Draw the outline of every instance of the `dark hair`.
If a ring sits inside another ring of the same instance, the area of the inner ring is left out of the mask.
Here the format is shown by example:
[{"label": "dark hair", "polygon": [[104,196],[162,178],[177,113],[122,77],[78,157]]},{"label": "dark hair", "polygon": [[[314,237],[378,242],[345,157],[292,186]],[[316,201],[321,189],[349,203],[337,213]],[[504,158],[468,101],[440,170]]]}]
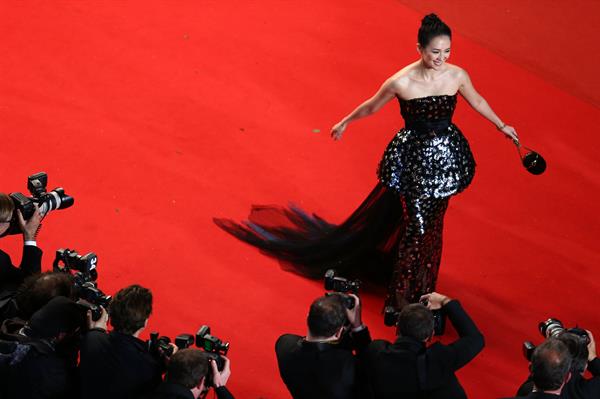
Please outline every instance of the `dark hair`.
[{"label": "dark hair", "polygon": [[422,304],[417,303],[405,306],[400,313],[398,321],[398,330],[402,336],[415,338],[420,341],[423,341],[431,337],[434,330],[434,321],[432,312]]},{"label": "dark hair", "polygon": [[418,42],[421,47],[425,48],[430,42],[434,37],[441,36],[447,36],[451,39],[451,31],[450,27],[443,22],[436,14],[432,13],[427,15],[422,19],[420,27],[418,31]]},{"label": "dark hair", "polygon": [[5,221],[12,218],[13,213],[15,208],[13,200],[7,195],[3,193],[0,193],[0,221]]},{"label": "dark hair", "polygon": [[75,296],[73,282],[73,277],[69,274],[58,272],[45,272],[30,276],[24,281],[18,289],[15,299],[18,308],[19,316],[24,320],[29,320],[31,316],[49,302],[53,298],[57,296],[61,296],[73,299]]},{"label": "dark hair", "polygon": [[571,371],[575,373],[583,373],[587,365],[589,352],[586,341],[581,337],[575,334],[571,333],[564,333],[560,335],[559,334],[558,339],[566,345],[569,351],[570,355],[572,359]]},{"label": "dark hair", "polygon": [[209,359],[207,354],[197,349],[189,348],[177,351],[170,359],[167,368],[167,373],[165,378],[166,382],[183,386],[188,389],[192,389],[198,385],[202,379],[208,374],[209,366]]},{"label": "dark hair", "polygon": [[150,290],[139,285],[132,285],[118,291],[114,297],[109,307],[109,312],[111,323],[116,331],[126,334],[133,334],[144,326],[146,321],[152,312],[152,294]]},{"label": "dark hair", "polygon": [[571,358],[567,346],[562,342],[555,338],[550,338],[536,348],[533,353],[530,367],[532,379],[537,389],[545,391],[550,390],[557,390],[562,386],[571,367]]},{"label": "dark hair", "polygon": [[339,295],[330,295],[317,298],[311,305],[307,319],[308,328],[311,334],[315,337],[329,337],[333,335],[346,323],[347,319],[345,308]]}]

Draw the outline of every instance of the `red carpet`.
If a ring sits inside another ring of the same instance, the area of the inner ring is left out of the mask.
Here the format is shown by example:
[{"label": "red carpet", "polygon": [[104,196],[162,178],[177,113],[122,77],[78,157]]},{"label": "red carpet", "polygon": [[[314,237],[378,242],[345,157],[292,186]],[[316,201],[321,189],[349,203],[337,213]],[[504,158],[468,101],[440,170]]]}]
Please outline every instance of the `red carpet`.
[{"label": "red carpet", "polygon": [[[110,293],[133,282],[149,286],[155,294],[155,310],[148,329],[171,335],[195,331],[200,324],[210,324],[214,334],[230,341],[233,370],[230,386],[238,398],[289,398],[278,375],[273,348],[276,337],[283,332],[304,333],[307,307],[323,291],[320,284],[281,271],[276,263],[226,235],[211,224],[213,215],[244,219],[252,203],[285,203],[290,200],[337,222],[349,215],[376,183],[375,168],[386,144],[402,125],[396,104],[387,105],[378,115],[352,125],[339,144],[329,139],[327,130],[399,68],[415,59],[416,32],[423,10],[414,11],[402,2],[337,1],[309,3],[286,1],[242,2],[2,2],[0,33],[0,120],[4,169],[0,175],[1,191],[25,191],[26,175],[42,170],[48,172],[51,186],[63,185],[77,200],[73,209],[50,215],[39,238],[49,269],[56,248],[64,246],[99,253],[100,287]],[[569,66],[593,61],[593,38],[581,34],[562,55],[572,63],[551,58],[552,35],[572,34],[581,28],[573,17],[551,27],[536,22],[534,29],[548,32],[548,42],[530,44],[529,24],[511,24],[511,35],[489,34],[484,25],[467,22],[479,16],[458,4],[436,9],[443,19],[447,7],[455,34],[451,61],[468,69],[477,88],[506,122],[514,125],[524,141],[544,155],[550,166],[540,178],[527,174],[519,165],[515,149],[461,99],[455,120],[469,138],[479,166],[473,185],[452,201],[446,218],[444,255],[438,290],[461,300],[486,335],[487,349],[459,375],[471,398],[489,398],[511,395],[528,371],[519,349],[524,339],[540,340],[536,323],[550,316],[600,332],[600,324],[593,304],[599,290],[598,247],[599,142],[597,124],[600,113],[588,91],[597,93],[598,77],[576,69],[553,80],[554,63]],[[383,298],[366,294],[364,316],[375,337],[392,338],[393,330],[384,327],[379,313]],[[501,21],[507,9],[521,12],[523,21],[538,13],[536,3],[512,0],[488,13]],[[598,2],[577,1],[552,7],[574,7],[583,15],[599,15]],[[506,50],[513,45],[538,49],[533,64]],[[593,91],[565,90],[564,75]],[[16,254],[20,241],[4,238],[2,248]]]}]

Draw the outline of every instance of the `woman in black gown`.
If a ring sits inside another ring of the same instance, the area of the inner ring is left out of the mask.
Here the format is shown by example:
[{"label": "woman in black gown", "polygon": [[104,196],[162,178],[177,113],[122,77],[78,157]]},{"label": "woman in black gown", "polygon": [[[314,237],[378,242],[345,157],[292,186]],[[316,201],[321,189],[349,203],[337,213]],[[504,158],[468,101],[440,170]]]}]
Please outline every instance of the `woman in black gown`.
[{"label": "woman in black gown", "polygon": [[475,90],[467,73],[462,69],[446,62],[450,54],[451,30],[433,13],[423,19],[418,34],[419,60],[407,66],[388,79],[374,96],[360,105],[332,128],[331,136],[339,141],[350,122],[374,113],[391,100],[397,97],[405,124],[386,148],[378,169],[379,183],[357,210],[342,224],[334,225],[294,207],[254,206],[248,221],[239,224],[227,219],[215,219],[215,223],[238,238],[259,248],[266,254],[278,258],[287,269],[314,278],[322,277],[326,269],[333,268],[346,274],[384,275],[390,283],[386,303],[398,310],[408,303],[417,302],[422,294],[434,291],[441,259],[443,219],[450,197],[464,190],[470,183],[474,175],[475,163],[467,141],[451,120],[459,92],[472,107],[496,126],[507,138],[518,139],[514,128],[505,124]]}]

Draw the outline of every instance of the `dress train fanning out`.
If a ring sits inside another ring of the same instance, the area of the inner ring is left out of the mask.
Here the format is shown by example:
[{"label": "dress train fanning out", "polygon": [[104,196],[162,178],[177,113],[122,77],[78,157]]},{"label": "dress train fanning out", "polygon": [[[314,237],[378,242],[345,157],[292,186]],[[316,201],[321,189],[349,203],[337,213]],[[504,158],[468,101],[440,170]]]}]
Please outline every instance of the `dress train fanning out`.
[{"label": "dress train fanning out", "polygon": [[326,270],[332,268],[349,275],[359,275],[387,279],[389,289],[386,303],[398,309],[409,303],[416,302],[422,294],[434,291],[441,260],[443,221],[450,197],[464,190],[470,183],[474,175],[475,165],[468,143],[460,131],[450,120],[456,105],[456,96],[443,95],[406,100],[399,99],[401,111],[406,125],[394,138],[386,149],[378,170],[379,182],[360,206],[341,224],[335,225],[314,214],[309,214],[297,207],[254,206],[247,221],[239,223],[226,219],[213,219],[218,226],[239,239],[259,248],[262,252],[279,260],[285,269],[313,278],[322,278]]}]

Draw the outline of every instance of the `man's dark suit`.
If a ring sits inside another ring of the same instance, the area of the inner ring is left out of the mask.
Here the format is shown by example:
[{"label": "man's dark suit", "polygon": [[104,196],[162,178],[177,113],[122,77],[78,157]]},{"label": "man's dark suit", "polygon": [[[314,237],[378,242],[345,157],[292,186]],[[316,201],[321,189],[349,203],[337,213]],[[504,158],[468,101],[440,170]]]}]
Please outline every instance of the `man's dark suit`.
[{"label": "man's dark suit", "polygon": [[38,247],[30,245],[24,245],[22,258],[20,267],[14,266],[9,255],[0,250],[0,323],[4,320],[16,315],[16,310],[15,305],[12,300],[16,293],[17,288],[22,284],[26,277],[41,272],[41,265],[42,251]]},{"label": "man's dark suit", "polygon": [[[461,338],[449,345],[436,343],[427,348],[424,343],[410,337],[400,337],[393,343],[382,340],[373,341],[366,350],[365,358],[369,379],[375,398],[414,398],[425,397],[433,399],[440,398],[446,399],[451,398],[455,399],[466,398],[466,394],[454,373],[474,358],[484,348],[484,338],[471,319],[462,308],[458,301],[452,300],[443,308]],[[420,390],[417,370],[418,356],[425,354],[423,366],[425,377],[424,390]]]},{"label": "man's dark suit", "polygon": [[[579,399],[600,398],[600,358],[597,358],[588,363],[588,371],[592,374],[593,378],[589,379],[585,378],[580,374],[572,375],[571,379],[565,385],[562,391],[561,398],[568,399]],[[529,379],[518,390],[517,395],[525,396],[533,390],[533,382]]]},{"label": "man's dark suit", "polygon": [[[194,399],[193,395],[190,389],[188,389],[183,386],[166,382],[163,382],[152,395],[149,396],[148,399]],[[225,386],[222,386],[215,389],[217,399],[234,399],[233,395],[229,392]]]},{"label": "man's dark suit", "polygon": [[503,398],[506,399],[557,399],[562,398],[562,396],[541,392],[531,392],[528,396],[508,398]]},{"label": "man's dark suit", "polygon": [[109,334],[98,330],[90,330],[82,336],[80,351],[80,370],[82,394],[81,399],[105,398],[118,399],[128,399],[146,395],[154,391],[161,382],[162,366],[148,351],[145,342],[131,335],[123,334],[114,331]]},{"label": "man's dark suit", "polygon": [[364,350],[371,340],[369,332],[366,328],[353,334],[350,345],[342,344],[308,342],[302,337],[297,335],[285,334],[278,339],[275,347],[276,351],[280,374],[289,391],[295,399],[342,399],[364,397],[364,387],[358,381],[360,373],[357,359],[351,349],[355,349],[358,355]]},{"label": "man's dark suit", "polygon": [[3,291],[5,286],[11,285],[15,288],[27,277],[30,275],[41,272],[41,265],[42,251],[37,246],[29,245],[24,245],[21,263],[19,267],[13,266],[10,256],[3,251],[0,250],[0,283]]}]

